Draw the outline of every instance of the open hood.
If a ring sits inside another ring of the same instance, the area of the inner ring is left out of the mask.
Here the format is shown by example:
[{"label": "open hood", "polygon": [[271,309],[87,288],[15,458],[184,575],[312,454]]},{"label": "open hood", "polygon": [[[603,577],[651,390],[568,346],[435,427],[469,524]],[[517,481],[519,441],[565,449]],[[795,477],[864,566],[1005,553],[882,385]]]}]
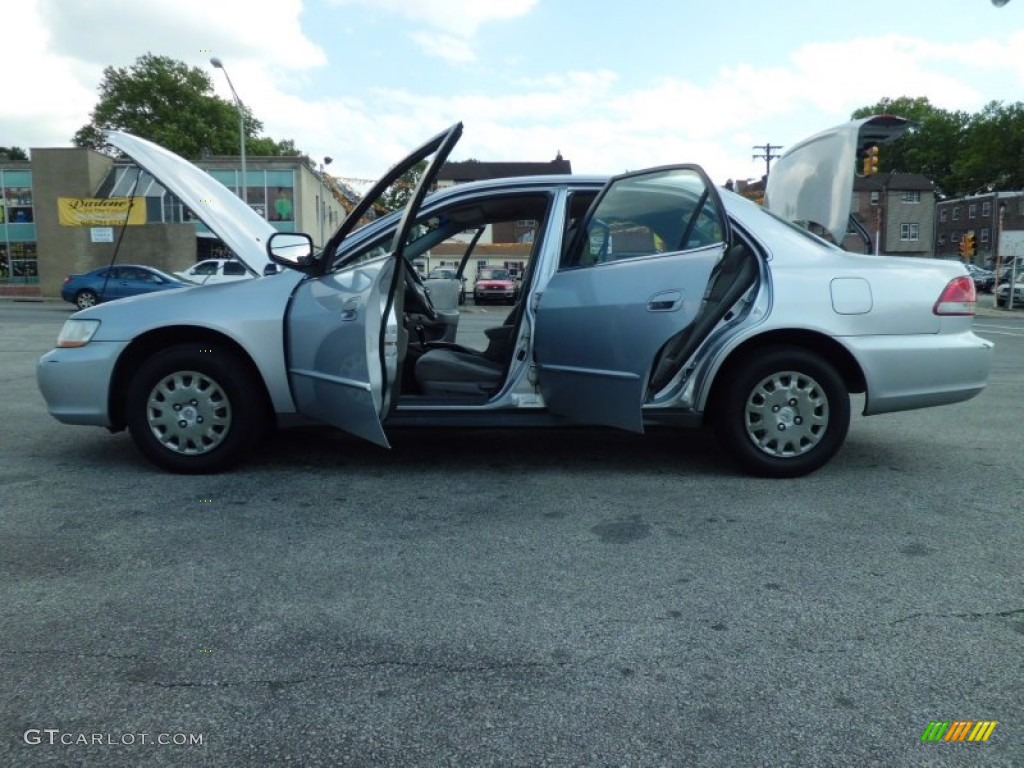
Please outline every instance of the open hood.
[{"label": "open hood", "polygon": [[767,181],[764,204],[767,209],[791,222],[813,222],[824,227],[839,244],[847,231],[858,158],[862,150],[897,138],[911,126],[905,118],[888,115],[880,115],[852,121],[817,134],[790,148],[773,165]]},{"label": "open hood", "polygon": [[207,173],[181,157],[147,140],[120,131],[106,131],[105,135],[108,142],[127,155],[177,197],[233,251],[244,264],[258,276],[264,275],[264,266],[270,263],[265,251],[265,242],[277,230],[238,196]]}]

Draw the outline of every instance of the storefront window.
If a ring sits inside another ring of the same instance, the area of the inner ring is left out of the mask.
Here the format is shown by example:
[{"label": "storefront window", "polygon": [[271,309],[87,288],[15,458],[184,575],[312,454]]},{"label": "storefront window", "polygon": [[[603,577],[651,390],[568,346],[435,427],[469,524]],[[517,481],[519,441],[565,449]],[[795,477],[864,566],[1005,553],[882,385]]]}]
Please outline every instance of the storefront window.
[{"label": "storefront window", "polygon": [[1,170],[0,175],[0,283],[7,284],[17,283],[38,284],[38,267],[35,237],[33,198],[31,172],[27,170]]},{"label": "storefront window", "polygon": [[7,186],[4,191],[4,200],[6,208],[6,221],[13,223],[27,223],[33,221],[32,196],[31,187],[13,187]]},{"label": "storefront window", "polygon": [[281,186],[276,189],[273,208],[270,214],[270,221],[294,221],[294,205],[291,188]]},{"label": "storefront window", "polygon": [[253,186],[250,177],[250,185],[247,190],[247,201],[250,207],[266,220],[267,217],[266,190],[264,186]]},{"label": "storefront window", "polygon": [[9,284],[33,284],[38,283],[38,262],[37,247],[35,243],[25,243],[14,242],[7,244],[0,244],[0,281]]}]

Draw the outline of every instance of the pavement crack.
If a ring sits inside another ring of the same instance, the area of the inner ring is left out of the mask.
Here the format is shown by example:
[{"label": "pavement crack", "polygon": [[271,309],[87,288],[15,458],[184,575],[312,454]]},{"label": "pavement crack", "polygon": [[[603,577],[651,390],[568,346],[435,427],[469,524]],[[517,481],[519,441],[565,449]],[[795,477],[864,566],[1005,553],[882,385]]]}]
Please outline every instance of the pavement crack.
[{"label": "pavement crack", "polygon": [[137,660],[145,658],[139,655],[129,654],[124,655],[105,652],[93,653],[80,652],[56,650],[20,650],[0,649],[0,654],[19,655],[57,656],[75,658],[102,658],[120,660]]},{"label": "pavement crack", "polygon": [[920,618],[957,618],[972,619],[997,618],[1005,618],[1020,615],[1024,615],[1024,608],[1001,611],[949,613],[918,612],[895,620],[889,624],[897,624]]},{"label": "pavement crack", "polygon": [[253,680],[221,681],[154,681],[153,685],[164,688],[191,687],[232,687],[258,685],[265,685],[275,688],[286,686],[303,684],[318,679],[313,677],[296,679],[274,680],[257,679]]},{"label": "pavement crack", "polygon": [[259,685],[267,685],[275,688],[290,685],[299,685],[316,681],[329,681],[345,670],[372,669],[391,667],[425,669],[451,674],[516,670],[539,668],[552,668],[561,666],[555,663],[529,662],[512,662],[496,664],[450,665],[427,662],[419,662],[392,660],[379,660],[362,662],[346,662],[330,665],[338,674],[319,674],[314,677],[275,680],[259,679],[247,680],[175,681],[152,681],[153,685],[164,688],[189,687],[229,687]]}]

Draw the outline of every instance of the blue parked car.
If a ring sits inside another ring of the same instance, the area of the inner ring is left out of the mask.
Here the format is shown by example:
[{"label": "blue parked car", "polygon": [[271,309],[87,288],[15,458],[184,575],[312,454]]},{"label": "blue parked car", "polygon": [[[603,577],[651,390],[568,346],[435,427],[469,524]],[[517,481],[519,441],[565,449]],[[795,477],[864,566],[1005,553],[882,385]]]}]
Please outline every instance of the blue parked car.
[{"label": "blue parked car", "polygon": [[195,284],[180,279],[152,267],[136,265],[116,265],[109,267],[102,267],[87,273],[67,276],[62,286],[61,295],[64,300],[73,303],[80,309],[91,307],[101,302],[163,290],[187,287]]}]

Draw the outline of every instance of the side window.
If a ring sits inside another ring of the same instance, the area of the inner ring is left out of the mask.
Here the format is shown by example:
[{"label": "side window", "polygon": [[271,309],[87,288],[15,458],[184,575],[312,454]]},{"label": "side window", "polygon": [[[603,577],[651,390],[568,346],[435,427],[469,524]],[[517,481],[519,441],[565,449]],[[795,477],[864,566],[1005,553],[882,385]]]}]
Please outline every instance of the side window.
[{"label": "side window", "polygon": [[202,275],[215,275],[217,271],[217,263],[213,261],[207,261],[205,262],[200,262],[192,271],[193,274]]},{"label": "side window", "polygon": [[245,275],[246,271],[245,267],[241,262],[229,261],[224,263],[224,275]]},{"label": "side window", "polygon": [[681,167],[643,172],[617,178],[610,182],[590,214],[582,233],[576,233],[562,267],[587,267],[615,261],[694,249],[725,241],[725,229],[721,211],[716,206],[716,196],[711,195],[706,177],[697,167]]}]

